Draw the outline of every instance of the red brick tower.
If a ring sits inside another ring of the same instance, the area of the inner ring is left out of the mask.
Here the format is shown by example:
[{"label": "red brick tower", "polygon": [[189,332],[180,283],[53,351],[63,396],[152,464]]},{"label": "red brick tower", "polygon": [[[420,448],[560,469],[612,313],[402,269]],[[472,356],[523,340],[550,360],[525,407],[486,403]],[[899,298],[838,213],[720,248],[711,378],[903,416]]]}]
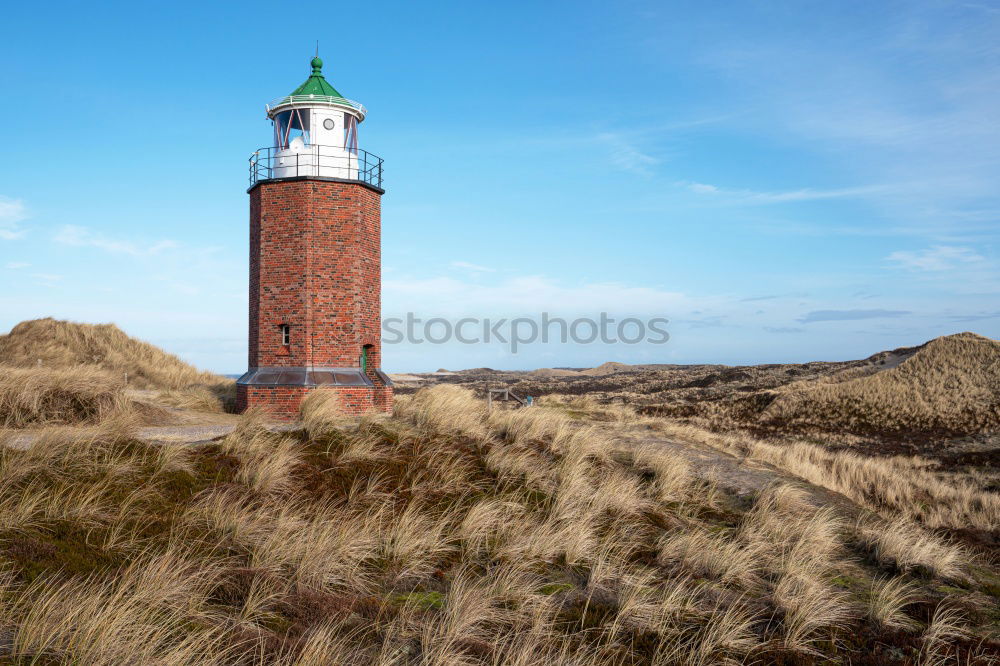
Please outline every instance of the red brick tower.
[{"label": "red brick tower", "polygon": [[267,105],[267,115],[274,127],[273,146],[256,151],[250,161],[250,249],[249,370],[237,382],[239,410],[259,406],[277,417],[294,418],[303,397],[312,390],[335,391],[345,412],[392,411],[392,383],[381,370],[380,321],[380,200],[382,193],[382,159],[358,148],[358,126],[367,113],[362,105],[344,98],[322,77],[322,60],[312,59],[312,76],[291,94]]}]

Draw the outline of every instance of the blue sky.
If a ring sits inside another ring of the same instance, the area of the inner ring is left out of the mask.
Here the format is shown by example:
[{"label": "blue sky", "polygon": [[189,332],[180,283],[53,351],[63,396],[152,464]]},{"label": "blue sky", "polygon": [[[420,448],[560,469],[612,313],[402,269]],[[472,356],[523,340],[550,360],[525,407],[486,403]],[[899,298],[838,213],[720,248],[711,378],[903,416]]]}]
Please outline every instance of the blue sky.
[{"label": "blue sky", "polygon": [[262,105],[304,81],[317,38],[329,81],[370,110],[360,129],[360,146],[386,158],[386,194],[383,200],[383,314],[431,317],[610,316],[667,317],[671,340],[660,345],[528,345],[513,356],[505,345],[386,345],[384,363],[389,372],[471,367],[590,366],[606,361],[750,363],[854,358],[964,330],[1000,338],[1000,273],[997,260],[1000,175],[1000,2],[788,2],[316,3],[303,7],[268,3],[62,3],[9,5],[0,28],[3,146],[0,193],[0,331],[24,319],[48,316],[91,322],[110,321],[207,369],[238,374],[246,368],[247,155],[271,139]]}]

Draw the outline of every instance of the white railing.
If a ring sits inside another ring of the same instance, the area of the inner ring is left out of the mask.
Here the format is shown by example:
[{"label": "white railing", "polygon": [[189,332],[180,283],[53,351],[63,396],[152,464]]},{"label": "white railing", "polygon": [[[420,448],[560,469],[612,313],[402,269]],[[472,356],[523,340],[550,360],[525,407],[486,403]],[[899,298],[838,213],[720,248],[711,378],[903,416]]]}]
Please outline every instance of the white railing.
[{"label": "white railing", "polygon": [[249,158],[250,182],[251,186],[263,180],[303,177],[325,177],[363,182],[381,189],[383,185],[383,160],[377,156],[364,150],[347,150],[341,147],[314,145],[294,145],[287,148],[266,147],[255,151]]},{"label": "white railing", "polygon": [[279,98],[267,104],[266,108],[269,115],[275,108],[288,105],[314,105],[318,104],[331,106],[348,107],[358,112],[363,118],[367,112],[364,106],[358,102],[344,98],[324,95],[308,94],[310,95],[290,95]]}]

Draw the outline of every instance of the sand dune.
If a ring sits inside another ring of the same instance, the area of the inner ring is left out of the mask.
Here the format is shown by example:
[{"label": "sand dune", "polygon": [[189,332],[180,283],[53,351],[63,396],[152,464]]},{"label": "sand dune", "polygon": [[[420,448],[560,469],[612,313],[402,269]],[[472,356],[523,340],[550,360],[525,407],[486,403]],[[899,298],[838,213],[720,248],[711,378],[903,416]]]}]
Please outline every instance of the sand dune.
[{"label": "sand dune", "polygon": [[856,432],[879,431],[938,431],[944,434],[966,434],[995,429],[1000,425],[1000,342],[971,333],[963,333],[934,339],[897,363],[895,357],[888,357],[884,366],[852,369],[816,380],[793,383],[772,393],[773,397],[758,414],[758,420],[768,424],[805,425],[847,429]]},{"label": "sand dune", "polygon": [[634,367],[627,364],[616,362],[605,362],[599,366],[592,368],[580,371],[580,374],[591,376],[602,376],[625,372],[629,372],[634,371]]},{"label": "sand dune", "polygon": [[153,345],[131,337],[113,324],[84,324],[46,318],[21,322],[6,335],[0,336],[0,365],[19,367],[69,368],[75,366],[92,366],[123,377],[127,372],[129,385],[138,387],[181,388],[194,384],[232,383],[224,377],[202,371]]}]

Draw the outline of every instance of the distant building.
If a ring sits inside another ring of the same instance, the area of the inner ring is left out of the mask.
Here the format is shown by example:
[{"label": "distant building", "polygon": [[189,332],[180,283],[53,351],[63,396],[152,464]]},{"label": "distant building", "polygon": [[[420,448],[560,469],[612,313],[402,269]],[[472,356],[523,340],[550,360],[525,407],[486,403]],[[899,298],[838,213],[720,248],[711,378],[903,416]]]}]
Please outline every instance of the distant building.
[{"label": "distant building", "polygon": [[239,410],[259,406],[277,417],[293,418],[304,395],[315,390],[335,391],[346,413],[392,410],[392,383],[381,370],[380,323],[380,201],[383,190],[381,159],[359,148],[358,128],[367,113],[363,105],[345,98],[324,79],[320,57],[311,60],[312,74],[296,91],[265,106],[273,127],[272,146],[255,151],[250,160],[250,245],[249,370],[237,380]]}]

